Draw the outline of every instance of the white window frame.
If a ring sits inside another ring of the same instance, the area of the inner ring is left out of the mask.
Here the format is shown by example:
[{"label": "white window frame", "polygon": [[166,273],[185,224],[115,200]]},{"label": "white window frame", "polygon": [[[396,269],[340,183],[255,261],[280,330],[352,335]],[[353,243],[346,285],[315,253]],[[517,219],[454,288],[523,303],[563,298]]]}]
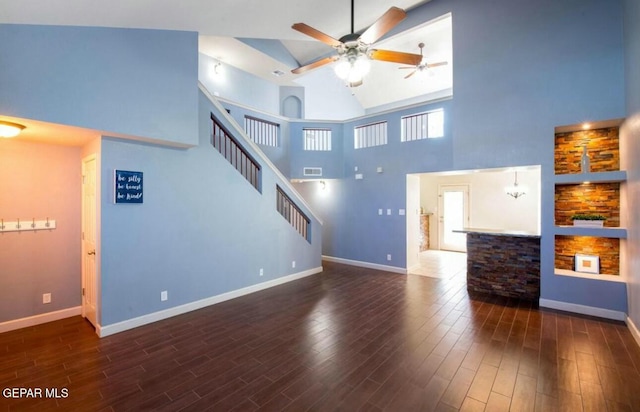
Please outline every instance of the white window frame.
[{"label": "white window frame", "polygon": [[354,128],[354,148],[359,149],[384,145],[388,144],[387,121],[382,121],[378,122],[356,126]]},{"label": "white window frame", "polygon": [[439,138],[444,137],[444,110],[440,109],[429,111],[401,117],[401,142],[407,142],[425,139]]},{"label": "white window frame", "polygon": [[332,130],[327,128],[303,128],[303,150],[308,151],[332,151]]}]

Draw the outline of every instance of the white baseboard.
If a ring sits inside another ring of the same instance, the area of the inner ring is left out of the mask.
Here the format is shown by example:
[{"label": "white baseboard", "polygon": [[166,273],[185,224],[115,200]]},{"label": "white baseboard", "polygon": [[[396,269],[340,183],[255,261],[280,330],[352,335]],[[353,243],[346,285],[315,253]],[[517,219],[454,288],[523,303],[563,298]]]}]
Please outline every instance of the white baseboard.
[{"label": "white baseboard", "polygon": [[631,318],[627,317],[626,319],[626,323],[632,335],[636,341],[639,347],[640,345],[640,331],[631,319]]},{"label": "white baseboard", "polygon": [[83,314],[82,313],[82,306],[70,308],[23,318],[0,323],[0,333],[6,332],[50,322]]},{"label": "white baseboard", "polygon": [[340,263],[348,265],[367,268],[372,269],[397,273],[402,274],[406,274],[408,273],[407,269],[403,268],[372,263],[340,258],[322,255],[322,259],[331,262]]},{"label": "white baseboard", "polygon": [[247,287],[185,304],[120,322],[114,324],[103,326],[100,325],[96,327],[96,332],[100,337],[104,337],[118,333],[141,326],[176,316],[232,299],[246,295],[296,280],[319,273],[323,270],[322,266],[311,269]]},{"label": "white baseboard", "polygon": [[542,307],[570,312],[592,316],[615,320],[624,321],[628,318],[625,312],[616,311],[608,309],[587,306],[583,305],[564,302],[540,298],[539,301],[539,306]]}]

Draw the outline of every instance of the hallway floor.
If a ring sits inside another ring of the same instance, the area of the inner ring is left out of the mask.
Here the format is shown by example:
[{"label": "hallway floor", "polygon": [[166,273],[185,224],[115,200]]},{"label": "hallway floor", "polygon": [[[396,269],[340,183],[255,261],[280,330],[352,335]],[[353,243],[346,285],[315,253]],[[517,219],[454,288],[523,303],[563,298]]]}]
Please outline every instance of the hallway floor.
[{"label": "hallway floor", "polygon": [[[0,334],[0,411],[232,411],[491,411],[640,411],[640,349],[623,323],[539,309],[530,302],[484,296],[468,296],[463,275],[435,277],[404,275],[325,262],[323,273],[101,339],[84,319],[77,317]],[[42,396],[13,399],[7,388],[42,389]],[[57,398],[45,396],[46,388],[56,390]]]},{"label": "hallway floor", "polygon": [[419,264],[410,269],[409,273],[412,274],[438,278],[445,279],[451,279],[455,277],[465,277],[466,273],[467,257],[466,253],[437,250],[427,250],[419,253]]}]

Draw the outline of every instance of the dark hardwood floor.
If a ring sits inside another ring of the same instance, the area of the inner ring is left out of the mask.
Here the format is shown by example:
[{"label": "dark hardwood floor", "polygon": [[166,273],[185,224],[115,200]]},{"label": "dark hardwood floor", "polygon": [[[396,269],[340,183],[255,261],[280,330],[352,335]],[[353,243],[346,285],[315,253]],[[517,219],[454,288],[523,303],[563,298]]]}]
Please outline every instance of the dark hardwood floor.
[{"label": "dark hardwood floor", "polygon": [[[447,279],[400,275],[324,262],[324,272],[301,280],[105,338],[99,339],[89,324],[79,317],[0,334],[0,411],[145,411],[256,411],[424,411],[640,411],[640,349],[624,324],[538,309],[527,302],[489,297],[469,297],[463,275]],[[7,388],[43,389],[42,398],[7,398]],[[57,388],[59,399],[45,397],[45,388]]]}]

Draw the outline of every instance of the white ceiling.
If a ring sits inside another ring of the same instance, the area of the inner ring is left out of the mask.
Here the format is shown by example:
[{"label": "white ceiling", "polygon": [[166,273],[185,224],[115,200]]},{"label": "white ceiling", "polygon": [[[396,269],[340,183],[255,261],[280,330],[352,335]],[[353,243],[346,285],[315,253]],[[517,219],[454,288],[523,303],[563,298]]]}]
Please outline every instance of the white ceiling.
[{"label": "white ceiling", "polygon": [[[223,62],[278,84],[292,84],[303,75],[290,74],[291,67],[236,39],[241,38],[278,39],[302,65],[326,53],[331,52],[331,48],[290,28],[293,23],[303,22],[335,38],[339,38],[350,32],[350,2],[346,0],[301,1],[279,0],[179,0],[19,0],[0,0],[0,23],[88,26],[182,30],[199,32],[199,51]],[[365,109],[452,88],[451,18],[436,21],[375,43],[377,48],[419,53],[418,43],[425,42],[424,54],[428,62],[449,61],[448,65],[434,70],[435,75],[429,77],[416,75],[404,80],[408,70],[397,70],[398,64],[375,61],[363,85],[351,90]],[[392,6],[408,10],[430,0],[355,0],[355,29],[360,32],[373,23]],[[278,79],[270,73],[277,68],[286,74]],[[332,70],[331,65],[316,70]]]}]

